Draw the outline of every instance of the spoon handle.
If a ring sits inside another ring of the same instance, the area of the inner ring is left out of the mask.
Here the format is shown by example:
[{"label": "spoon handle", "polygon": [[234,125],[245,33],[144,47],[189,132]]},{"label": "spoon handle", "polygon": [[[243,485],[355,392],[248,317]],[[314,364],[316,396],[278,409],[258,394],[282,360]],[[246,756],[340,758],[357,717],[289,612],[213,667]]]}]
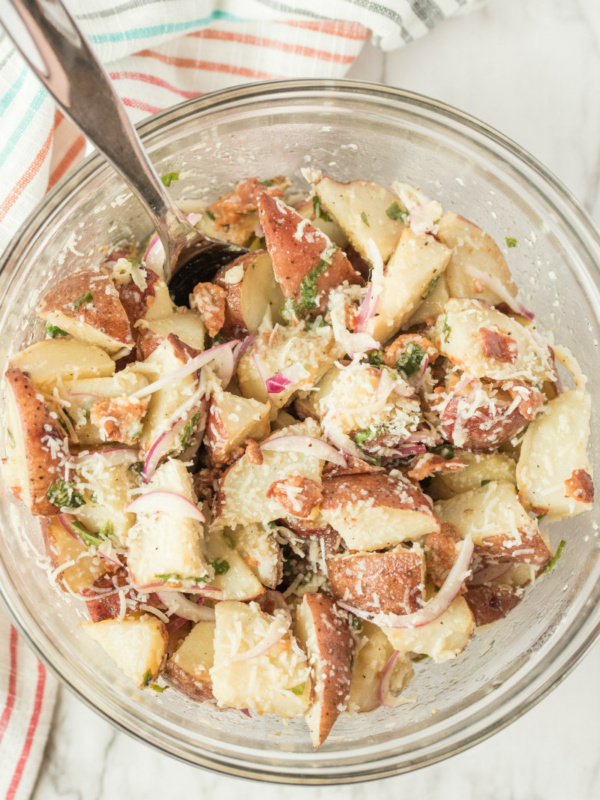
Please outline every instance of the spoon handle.
[{"label": "spoon handle", "polygon": [[178,241],[182,241],[190,227],[166,190],[151,163],[131,122],[109,78],[80,29],[60,0],[0,0],[0,21],[21,54],[63,111],[112,165],[143,204],[152,219],[165,248],[165,267],[176,254]]}]

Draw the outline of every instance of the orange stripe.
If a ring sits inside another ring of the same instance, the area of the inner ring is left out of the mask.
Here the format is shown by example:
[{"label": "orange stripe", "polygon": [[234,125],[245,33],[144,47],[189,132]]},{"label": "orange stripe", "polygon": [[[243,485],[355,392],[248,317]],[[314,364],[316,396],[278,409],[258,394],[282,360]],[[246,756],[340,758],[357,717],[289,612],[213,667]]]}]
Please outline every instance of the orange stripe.
[{"label": "orange stripe", "polygon": [[57,124],[57,117],[55,114],[55,119],[47,138],[34,159],[0,206],[0,222],[4,219],[26,187],[30,184],[39,171],[47,156],[51,146],[53,137],[57,126],[61,120]]},{"label": "orange stripe", "polygon": [[17,791],[30,753],[33,740],[38,724],[43,702],[46,677],[46,672],[44,666],[38,662],[38,679],[35,697],[34,706],[25,740],[17,766],[6,795],[6,800],[14,800]]},{"label": "orange stripe", "polygon": [[109,73],[112,80],[136,80],[166,89],[183,97],[189,99],[196,97],[198,92],[186,91],[178,88],[158,77],[147,73],[133,72],[123,72]]},{"label": "orange stripe", "polygon": [[317,50],[313,48],[303,46],[246,34],[242,34],[219,30],[206,29],[190,33],[189,37],[213,40],[235,42],[278,50],[288,53],[292,53],[310,58],[315,58],[327,61],[333,61],[337,63],[352,63],[356,57],[352,55],[343,55],[324,50]]},{"label": "orange stripe", "polygon": [[153,106],[145,103],[139,100],[133,98],[121,97],[123,104],[127,107],[153,114],[163,110],[162,107]]},{"label": "orange stripe", "polygon": [[147,57],[153,58],[166,64],[186,68],[208,71],[221,72],[231,74],[239,75],[250,78],[263,79],[270,79],[284,77],[278,75],[262,72],[242,67],[237,67],[229,64],[168,56],[158,52],[149,50],[144,50],[136,53],[136,56]]},{"label": "orange stripe", "polygon": [[85,148],[86,140],[83,135],[79,135],[71,145],[51,174],[49,180],[47,190],[48,191],[62,178],[75,161],[80,154]]},{"label": "orange stripe", "polygon": [[277,20],[277,24],[284,24],[292,27],[296,27],[354,40],[363,40],[367,38],[370,32],[369,29],[358,23],[349,23],[338,21],[326,21],[320,22],[302,21],[298,20],[294,21],[285,21]]}]

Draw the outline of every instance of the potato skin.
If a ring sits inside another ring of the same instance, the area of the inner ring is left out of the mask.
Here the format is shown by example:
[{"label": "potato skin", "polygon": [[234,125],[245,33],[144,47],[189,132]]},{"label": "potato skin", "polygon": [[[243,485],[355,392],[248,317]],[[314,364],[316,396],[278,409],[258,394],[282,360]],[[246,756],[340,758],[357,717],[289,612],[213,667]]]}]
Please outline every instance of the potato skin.
[{"label": "potato skin", "polygon": [[505,534],[490,536],[483,539],[481,545],[476,546],[475,552],[485,559],[491,558],[500,562],[504,561],[543,567],[552,559],[552,553],[538,530],[527,530],[519,529],[522,541],[516,546],[513,534]]},{"label": "potato skin", "polygon": [[392,551],[333,556],[327,560],[328,574],[334,597],[364,610],[377,613],[408,614],[420,608],[419,601],[422,596],[423,572],[423,559],[420,551],[407,551],[399,548]]},{"label": "potato skin", "polygon": [[491,584],[485,584],[469,588],[464,597],[473,615],[477,627],[498,621],[504,617],[519,604],[520,598],[510,587]]},{"label": "potato skin", "polygon": [[60,455],[53,456],[50,447],[43,444],[43,439],[52,439],[56,441],[63,441],[56,422],[51,416],[44,402],[40,399],[30,378],[19,369],[9,368],[5,375],[9,389],[13,394],[21,425],[21,435],[24,440],[29,493],[31,497],[31,513],[36,516],[54,516],[57,512],[56,507],[47,499],[46,494],[50,486],[56,479],[64,478],[64,469],[60,467]]},{"label": "potato skin", "polygon": [[[401,482],[386,472],[374,472],[327,477],[322,480],[323,492],[322,509],[335,509],[369,498],[373,498],[373,506],[385,506],[393,509],[418,511],[432,515],[431,507],[419,488],[407,482]],[[401,492],[397,491],[400,485]]]},{"label": "potato skin", "polygon": [[149,309],[153,304],[158,284],[162,283],[160,277],[153,271],[147,268],[145,268],[147,287],[143,291],[132,281],[126,284],[118,284],[117,289],[121,303],[123,307],[131,325],[145,317]]},{"label": "potato skin", "polygon": [[197,680],[193,676],[171,660],[168,660],[161,675],[167,684],[191,700],[198,702],[215,702],[211,681],[204,682]]},{"label": "potato skin", "polygon": [[447,404],[441,416],[440,431],[446,440],[465,449],[475,451],[487,451],[496,449],[502,444],[515,436],[526,427],[529,421],[521,412],[518,407],[509,412],[510,403],[497,403],[494,407],[484,403],[474,409],[465,396],[456,394]]}]

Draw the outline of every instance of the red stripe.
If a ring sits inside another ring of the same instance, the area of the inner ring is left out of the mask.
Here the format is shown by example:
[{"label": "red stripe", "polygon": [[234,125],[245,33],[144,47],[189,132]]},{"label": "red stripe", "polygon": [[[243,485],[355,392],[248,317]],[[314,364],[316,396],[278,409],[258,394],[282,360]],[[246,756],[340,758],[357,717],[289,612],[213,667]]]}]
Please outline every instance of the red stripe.
[{"label": "red stripe", "polygon": [[18,635],[16,630],[11,624],[10,635],[10,666],[7,695],[6,703],[0,721],[0,745],[1,745],[3,737],[8,727],[15,702],[16,696],[17,672],[17,653]]},{"label": "red stripe", "polygon": [[35,733],[38,725],[44,697],[44,691],[46,679],[46,670],[42,664],[38,661],[38,678],[35,697],[34,706],[25,740],[18,763],[6,795],[6,800],[14,800],[17,791],[30,753]]},{"label": "red stripe", "polygon": [[250,69],[245,67],[240,67],[229,64],[169,56],[155,51],[148,50],[144,50],[136,53],[136,56],[153,58],[166,64],[181,67],[206,71],[220,72],[238,75],[250,78],[263,79],[270,79],[281,78],[282,76]]},{"label": "red stripe", "polygon": [[344,38],[356,40],[363,40],[367,38],[369,34],[369,29],[358,23],[349,23],[338,21],[326,21],[320,22],[302,21],[298,20],[294,21],[285,21],[277,20],[278,24],[283,24],[294,27],[310,30]]},{"label": "red stripe", "polygon": [[132,72],[117,72],[115,73],[110,73],[110,77],[114,80],[128,79],[132,80],[136,80],[166,89],[178,94],[183,97],[189,99],[198,96],[197,92],[183,90],[176,87],[164,80],[155,76],[146,73]]},{"label": "red stripe", "polygon": [[152,114],[156,113],[164,109],[161,107],[153,106],[133,98],[121,97],[123,104],[128,107],[132,108]]},{"label": "red stripe", "polygon": [[84,136],[79,135],[69,148],[61,160],[50,175],[47,190],[48,192],[65,174],[80,154],[85,148],[86,140]]},{"label": "red stripe", "polygon": [[288,53],[292,53],[306,57],[346,64],[354,62],[355,56],[351,55],[343,55],[325,50],[318,50],[308,47],[251,35],[219,30],[207,29],[190,33],[189,37],[213,40],[235,42],[277,50]]}]

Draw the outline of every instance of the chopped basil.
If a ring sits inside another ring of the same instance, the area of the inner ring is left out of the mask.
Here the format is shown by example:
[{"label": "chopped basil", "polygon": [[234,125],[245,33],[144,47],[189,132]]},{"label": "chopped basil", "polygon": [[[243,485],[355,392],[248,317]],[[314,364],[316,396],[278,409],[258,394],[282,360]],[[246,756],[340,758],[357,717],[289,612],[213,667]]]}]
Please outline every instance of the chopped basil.
[{"label": "chopped basil", "polygon": [[426,354],[424,349],[415,343],[410,341],[402,354],[401,354],[396,363],[396,367],[402,370],[405,374],[408,377],[416,373],[420,368],[423,360]]},{"label": "chopped basil", "polygon": [[359,432],[355,434],[354,439],[355,443],[360,446],[386,432],[386,426],[378,426],[374,428],[368,428]]},{"label": "chopped basil", "polygon": [[566,544],[566,540],[561,540],[553,557],[547,565],[543,571],[542,574],[549,572],[552,570],[560,558],[562,554],[564,548]]},{"label": "chopped basil", "polygon": [[7,436],[12,447],[14,448],[16,445],[15,439],[13,434],[10,428],[6,427]]},{"label": "chopped basil", "polygon": [[482,487],[490,483],[492,481],[489,479],[485,479],[481,481],[481,487]]},{"label": "chopped basil", "polygon": [[95,504],[98,503],[98,497],[96,493],[95,492],[90,495],[90,502]]},{"label": "chopped basil", "polygon": [[206,208],[205,213],[212,221],[215,221],[216,219],[215,215],[208,209],[207,210]]},{"label": "chopped basil", "polygon": [[360,632],[361,631],[363,626],[362,624],[362,620],[354,614],[350,614],[350,621],[351,627]]},{"label": "chopped basil", "polygon": [[315,194],[312,199],[313,208],[315,220],[320,218],[327,222],[331,222],[333,221],[327,213],[323,211],[321,204],[320,198]]},{"label": "chopped basil", "polygon": [[269,522],[268,523],[268,527],[273,530],[277,530],[279,526],[278,526],[276,522],[272,521],[271,521]]},{"label": "chopped basil", "polygon": [[104,538],[111,538],[114,533],[114,527],[112,522],[108,521],[104,523],[104,524],[98,532],[98,535]]},{"label": "chopped basil", "polygon": [[389,218],[396,221],[406,221],[409,215],[408,211],[402,210],[397,202],[395,202],[386,209],[386,213]]},{"label": "chopped basil", "polygon": [[296,695],[300,696],[304,693],[305,687],[305,682],[302,683],[297,685],[296,686],[291,688],[290,691]]},{"label": "chopped basil", "polygon": [[335,244],[324,250],[318,263],[305,277],[301,282],[300,291],[300,300],[289,298],[286,302],[281,312],[285,319],[289,322],[292,316],[303,317],[308,315],[317,308],[317,302],[318,292],[317,281],[330,266],[335,252],[339,249]]},{"label": "chopped basil", "polygon": [[368,227],[370,227],[369,221],[366,212],[362,211],[360,215],[363,222]]},{"label": "chopped basil", "polygon": [[223,538],[225,542],[230,549],[235,549],[235,543],[233,539],[229,534],[225,533],[224,532],[223,537]]},{"label": "chopped basil", "polygon": [[173,181],[178,181],[180,176],[180,172],[170,172],[160,177],[162,182],[166,187],[169,187]]},{"label": "chopped basil", "polygon": [[153,671],[149,670],[144,673],[143,678],[143,684],[146,688],[149,685],[152,680],[152,672]]},{"label": "chopped basil", "polygon": [[87,422],[90,422],[91,418],[91,406],[94,404],[92,403],[83,409],[85,418]]},{"label": "chopped basil", "polygon": [[138,422],[135,428],[132,432],[131,434],[131,438],[134,442],[135,441],[140,438],[141,435],[143,431],[143,424]]},{"label": "chopped basil", "polygon": [[433,225],[438,225],[440,223],[441,219],[439,218],[434,220],[433,221]]},{"label": "chopped basil", "polygon": [[83,495],[75,490],[75,483],[72,481],[65,481],[59,478],[53,483],[49,487],[46,493],[46,496],[50,503],[59,508],[68,508],[75,509],[85,505],[85,500]]},{"label": "chopped basil", "polygon": [[378,368],[382,366],[383,362],[383,355],[384,355],[382,350],[375,350],[370,352],[368,356],[369,364],[374,367]]},{"label": "chopped basil", "polygon": [[215,575],[222,575],[227,573],[230,568],[230,564],[225,559],[217,558],[212,562],[212,566],[215,572]]},{"label": "chopped basil", "polygon": [[150,684],[150,688],[156,692],[158,693],[162,693],[168,689],[170,687],[162,687],[155,683],[154,684]]},{"label": "chopped basil", "polygon": [[450,444],[446,443],[434,449],[440,454],[440,455],[447,460],[453,459],[455,454],[454,449]]},{"label": "chopped basil", "polygon": [[144,467],[144,463],[142,462],[133,462],[128,468],[131,472],[139,476],[142,472]]},{"label": "chopped basil", "polygon": [[424,660],[428,658],[429,657],[427,654],[423,653],[411,659],[413,663],[416,663]]},{"label": "chopped basil", "polygon": [[443,329],[443,333],[444,341],[447,342],[451,332],[451,327],[448,323],[448,311],[444,312]]},{"label": "chopped basil", "polygon": [[517,238],[505,237],[505,239],[507,247],[512,248],[516,247],[518,244]]},{"label": "chopped basil", "polygon": [[259,182],[260,184],[261,185],[265,187],[272,187],[274,184],[272,180],[265,180]]},{"label": "chopped basil", "polygon": [[192,445],[194,440],[193,435],[201,416],[201,412],[197,412],[187,421],[180,439],[180,446],[183,451]]},{"label": "chopped basil", "polygon": [[74,311],[78,311],[81,305],[87,305],[93,301],[93,296],[92,292],[88,290],[76,300],[73,303],[73,307]]},{"label": "chopped basil", "polygon": [[538,522],[545,518],[546,514],[540,514],[536,516],[536,519]]},{"label": "chopped basil", "polygon": [[431,280],[429,284],[426,292],[422,299],[426,299],[432,295],[435,290],[441,274],[440,272],[438,275]]},{"label": "chopped basil", "polygon": [[46,326],[46,332],[49,338],[54,338],[58,336],[66,336],[69,334],[59,327],[48,322],[47,321]]},{"label": "chopped basil", "polygon": [[71,521],[71,526],[77,533],[83,542],[89,547],[95,548],[99,547],[102,542],[102,536],[98,534],[93,533],[86,528],[83,524],[78,521]]},{"label": "chopped basil", "polygon": [[172,580],[175,581],[182,582],[186,581],[195,584],[201,583],[205,583],[207,579],[205,576],[203,577],[183,576],[183,575],[176,573],[167,573],[163,574],[157,574],[155,577],[159,580],[166,583]]}]

